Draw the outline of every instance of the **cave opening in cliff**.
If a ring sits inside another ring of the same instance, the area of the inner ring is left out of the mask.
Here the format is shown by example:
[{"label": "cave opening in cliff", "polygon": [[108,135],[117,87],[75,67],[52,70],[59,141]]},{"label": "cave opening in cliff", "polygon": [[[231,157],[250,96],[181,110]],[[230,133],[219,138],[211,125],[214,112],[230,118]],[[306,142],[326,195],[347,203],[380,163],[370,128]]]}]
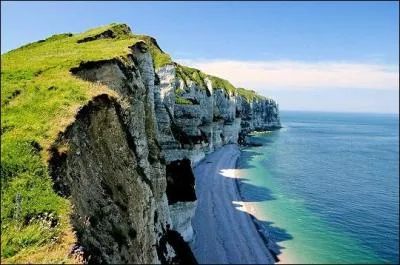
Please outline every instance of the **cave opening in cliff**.
[{"label": "cave opening in cliff", "polygon": [[167,165],[166,169],[167,187],[166,191],[169,205],[173,204],[177,202],[194,201],[196,200],[195,189],[195,180],[194,175],[192,169],[190,160],[185,158],[185,159],[173,161]]}]

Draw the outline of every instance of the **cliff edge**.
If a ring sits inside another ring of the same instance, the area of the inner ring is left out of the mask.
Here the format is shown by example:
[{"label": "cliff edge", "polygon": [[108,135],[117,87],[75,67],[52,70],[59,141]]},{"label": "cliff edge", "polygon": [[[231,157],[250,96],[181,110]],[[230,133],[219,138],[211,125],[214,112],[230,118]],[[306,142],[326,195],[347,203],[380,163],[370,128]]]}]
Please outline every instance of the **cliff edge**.
[{"label": "cliff edge", "polygon": [[253,91],[235,87],[227,81],[176,63],[160,49],[155,39],[148,36],[134,34],[126,24],[112,24],[79,34],[60,34],[26,45],[1,56],[1,179],[2,183],[1,196],[1,263],[76,263],[85,262],[108,263],[196,263],[194,257],[187,243],[193,236],[191,221],[196,205],[193,166],[210,153],[224,144],[240,142],[247,133],[254,130],[276,129],[280,127],[278,106],[275,101],[258,95]]}]

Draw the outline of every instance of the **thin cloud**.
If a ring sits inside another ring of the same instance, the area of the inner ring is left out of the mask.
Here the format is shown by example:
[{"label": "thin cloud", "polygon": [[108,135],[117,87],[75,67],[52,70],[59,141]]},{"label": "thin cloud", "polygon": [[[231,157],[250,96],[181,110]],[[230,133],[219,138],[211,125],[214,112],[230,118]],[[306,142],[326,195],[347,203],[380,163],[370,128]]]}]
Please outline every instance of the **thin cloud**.
[{"label": "thin cloud", "polygon": [[255,89],[259,91],[280,89],[291,90],[339,89],[372,89],[391,90],[399,88],[399,79],[398,66],[392,65],[362,63],[340,62],[323,61],[321,62],[308,62],[285,60],[261,61],[216,60],[204,60],[182,59],[177,62],[193,67],[197,68],[207,73],[225,78],[230,81],[235,85]]}]

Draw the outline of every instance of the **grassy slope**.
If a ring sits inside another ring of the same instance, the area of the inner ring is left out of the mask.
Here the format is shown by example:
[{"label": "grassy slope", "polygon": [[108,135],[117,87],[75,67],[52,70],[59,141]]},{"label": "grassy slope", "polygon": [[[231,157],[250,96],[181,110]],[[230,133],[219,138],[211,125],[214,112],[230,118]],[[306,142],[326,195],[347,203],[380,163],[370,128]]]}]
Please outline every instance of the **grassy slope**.
[{"label": "grassy slope", "polygon": [[[239,95],[243,97],[246,101],[251,102],[257,99],[266,99],[265,97],[258,95],[255,91],[242,88],[237,88],[233,86],[230,82],[224,79],[214,76],[206,74],[201,71],[197,69],[185,66],[175,63],[176,67],[176,71],[177,77],[182,80],[187,87],[189,80],[193,82],[202,88],[207,88],[206,82],[206,78],[210,79],[214,89],[223,89],[227,93],[233,95]],[[181,96],[176,102],[178,104],[189,104],[187,103],[183,103]],[[179,95],[182,91],[179,91],[178,87],[176,93]]]},{"label": "grassy slope", "polygon": [[[72,230],[68,222],[68,216],[71,209],[69,201],[56,195],[52,189],[52,182],[48,174],[47,163],[48,155],[47,150],[52,142],[56,139],[58,132],[63,131],[67,125],[73,121],[78,108],[86,103],[93,97],[102,93],[118,96],[106,87],[78,79],[70,74],[69,69],[78,66],[81,61],[91,61],[115,58],[126,59],[130,46],[139,40],[143,40],[147,43],[153,58],[156,68],[172,63],[171,58],[160,50],[154,39],[147,36],[127,33],[127,26],[120,24],[112,24],[79,34],[57,34],[43,41],[35,42],[1,55],[1,185],[1,262],[43,262],[47,263],[62,262],[72,263],[76,261],[66,256],[75,240]],[[228,81],[207,75],[193,68],[181,66],[182,78],[193,80],[204,86],[204,78],[209,76],[214,86],[230,91],[237,91]],[[99,34],[107,30],[112,30],[116,38],[77,43],[81,39]],[[51,227],[49,219],[44,220],[36,219],[27,224],[25,221],[45,213],[52,214],[52,219],[57,220],[59,225]],[[190,104],[183,99],[180,104]]]},{"label": "grassy slope", "polygon": [[[52,182],[47,171],[46,161],[48,157],[47,150],[51,143],[56,139],[58,132],[63,130],[73,120],[78,107],[84,104],[94,96],[101,93],[114,94],[105,87],[77,79],[70,74],[69,69],[78,66],[80,62],[120,57],[124,59],[129,52],[129,47],[142,37],[123,33],[124,25],[109,25],[72,36],[65,34],[55,35],[45,40],[30,44],[9,52],[1,56],[1,176],[2,186],[1,215],[2,227],[1,246],[2,262],[22,262],[35,251],[35,262],[58,262],[66,259],[62,253],[69,249],[62,249],[63,245],[53,244],[62,237],[73,240],[68,223],[70,208],[69,202],[55,194],[52,189]],[[23,225],[25,220],[44,213],[53,213],[55,219],[59,220],[59,225],[53,228],[41,221],[34,221],[27,225]],[[116,39],[104,39],[77,44],[77,40],[103,32],[108,29],[112,29],[117,37]]]},{"label": "grassy slope", "polygon": [[236,90],[237,94],[238,94],[244,98],[249,102],[254,101],[252,100],[262,99],[266,99],[266,97],[259,95],[255,92],[255,91],[243,88],[237,88]]}]

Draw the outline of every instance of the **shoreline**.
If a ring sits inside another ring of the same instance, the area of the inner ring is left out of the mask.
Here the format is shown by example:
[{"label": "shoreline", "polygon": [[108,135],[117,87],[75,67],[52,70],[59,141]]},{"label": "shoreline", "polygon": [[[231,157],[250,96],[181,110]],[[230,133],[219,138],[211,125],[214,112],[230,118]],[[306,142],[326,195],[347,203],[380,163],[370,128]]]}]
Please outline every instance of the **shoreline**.
[{"label": "shoreline", "polygon": [[[257,221],[257,220],[254,215],[250,213],[247,209],[245,205],[243,203],[243,207],[249,215],[252,220],[253,223],[257,232],[258,232],[266,247],[269,251],[272,256],[273,256],[275,263],[281,262],[274,250],[270,248],[271,239],[267,238],[267,236],[262,232],[264,229]],[[238,178],[235,178],[236,190],[239,196],[242,200],[240,201],[244,201],[243,196],[240,189]],[[235,169],[239,170],[239,157],[237,157],[235,164]],[[239,151],[242,152],[240,148],[239,147]],[[277,243],[273,242],[271,243],[275,244]]]},{"label": "shoreline", "polygon": [[[265,245],[271,254],[274,258],[276,264],[294,264],[295,257],[289,254],[286,248],[276,243],[273,239],[268,237],[269,232],[268,228],[264,228],[259,222],[258,219],[267,221],[270,219],[265,216],[260,216],[257,213],[257,204],[250,202],[243,202],[245,201],[240,189],[240,184],[238,180],[240,177],[239,175],[235,180],[237,192],[240,197],[242,201],[242,208],[244,212],[248,213],[256,229],[263,241]],[[241,170],[239,166],[239,157],[238,157],[235,164],[235,168],[238,172]],[[238,145],[239,151],[242,152],[242,146]],[[282,248],[281,250],[278,248]]]},{"label": "shoreline", "polygon": [[196,180],[197,207],[192,223],[194,234],[193,240],[189,243],[196,258],[199,263],[215,263],[219,264],[224,263],[254,263],[269,264],[276,263],[275,253],[268,246],[269,241],[261,231],[262,227],[257,224],[254,217],[238,208],[242,202],[242,198],[238,187],[237,166],[238,159],[240,155],[239,145],[234,144],[223,146],[216,151],[210,154],[194,168]]}]

